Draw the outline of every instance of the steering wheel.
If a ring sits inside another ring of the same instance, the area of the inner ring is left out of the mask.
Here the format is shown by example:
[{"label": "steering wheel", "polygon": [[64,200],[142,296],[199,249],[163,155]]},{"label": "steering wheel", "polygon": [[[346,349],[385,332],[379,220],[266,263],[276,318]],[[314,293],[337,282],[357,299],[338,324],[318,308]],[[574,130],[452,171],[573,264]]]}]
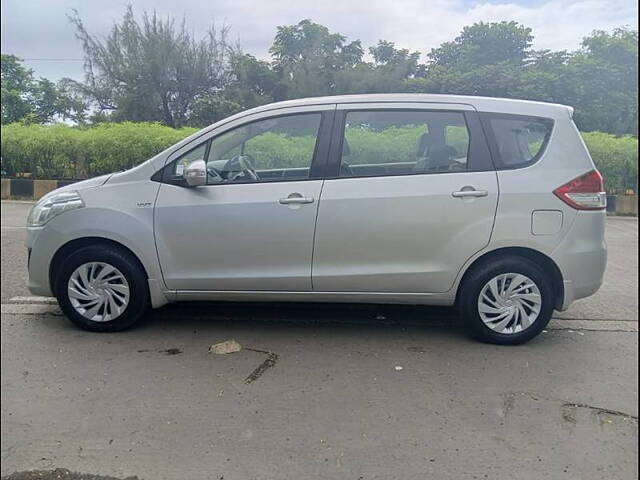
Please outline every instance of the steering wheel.
[{"label": "steering wheel", "polygon": [[[229,176],[227,177],[227,181],[231,182],[236,180],[242,173],[246,173],[252,180],[257,181],[261,180],[255,169],[255,160],[250,154],[245,154],[243,155],[237,155],[228,160],[224,167],[223,171],[229,172]],[[232,172],[237,172],[239,173],[232,174]]]}]

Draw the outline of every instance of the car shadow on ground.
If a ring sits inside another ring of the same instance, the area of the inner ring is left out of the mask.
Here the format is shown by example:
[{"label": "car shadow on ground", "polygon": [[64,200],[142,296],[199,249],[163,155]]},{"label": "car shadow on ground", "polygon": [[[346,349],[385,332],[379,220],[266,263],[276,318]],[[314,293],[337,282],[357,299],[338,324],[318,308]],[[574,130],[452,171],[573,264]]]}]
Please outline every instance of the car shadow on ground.
[{"label": "car shadow on ground", "polygon": [[199,302],[186,302],[172,304],[149,312],[132,331],[144,336],[184,338],[196,333],[215,339],[224,340],[228,338],[248,336],[257,339],[265,339],[265,348],[269,342],[296,338],[301,341],[317,338],[338,340],[338,342],[369,338],[393,343],[398,340],[411,338],[415,341],[462,344],[479,344],[467,334],[455,308],[403,305],[309,303]]},{"label": "car shadow on ground", "polygon": [[[325,303],[191,302],[181,302],[167,305],[159,309],[151,310],[131,329],[124,333],[129,335],[160,336],[169,333],[177,335],[194,331],[239,334],[244,331],[285,334],[294,332],[299,335],[330,331],[335,335],[342,331],[348,336],[354,333],[366,336],[379,332],[388,335],[394,332],[404,335],[409,332],[419,336],[423,332],[428,336],[436,335],[465,340],[470,340],[464,331],[464,326],[455,309],[450,307],[417,306],[413,305]],[[49,316],[48,328],[60,329],[81,332],[62,315]]]},{"label": "car shadow on ground", "polygon": [[186,330],[211,326],[233,326],[237,328],[247,327],[253,329],[282,329],[292,328],[312,331],[316,329],[323,330],[329,328],[333,330],[360,330],[365,333],[371,330],[403,331],[407,329],[436,329],[458,337],[464,337],[463,326],[454,308],[404,305],[301,303],[184,302],[171,304],[157,310],[150,311],[134,329],[150,332],[157,330]]},{"label": "car shadow on ground", "polygon": [[[149,311],[135,326],[123,332],[109,333],[86,332],[72,325],[62,313],[42,317],[46,335],[61,335],[84,340],[99,346],[108,337],[119,343],[135,344],[150,341],[167,346],[166,353],[172,351],[173,345],[182,341],[188,344],[200,343],[200,338],[213,343],[234,338],[251,338],[253,346],[268,349],[270,343],[304,342],[320,338],[337,343],[370,339],[376,342],[408,342],[413,345],[421,342],[425,345],[448,345],[452,348],[465,347],[495,349],[496,346],[483,343],[469,335],[456,309],[449,307],[383,304],[239,302],[179,302]],[[560,340],[559,336],[550,334],[533,338],[528,344],[532,346],[541,342],[548,346]]]}]

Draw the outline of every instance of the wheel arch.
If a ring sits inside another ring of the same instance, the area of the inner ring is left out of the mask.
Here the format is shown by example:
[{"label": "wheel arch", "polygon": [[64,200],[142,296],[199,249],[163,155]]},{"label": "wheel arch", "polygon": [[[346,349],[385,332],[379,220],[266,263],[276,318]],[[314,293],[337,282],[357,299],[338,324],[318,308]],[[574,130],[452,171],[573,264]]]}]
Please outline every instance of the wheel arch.
[{"label": "wheel arch", "polygon": [[59,247],[52,258],[49,268],[49,283],[52,292],[56,292],[56,281],[59,270],[63,262],[70,254],[79,249],[89,246],[100,245],[111,246],[122,250],[129,254],[134,258],[147,280],[149,279],[149,275],[143,263],[133,251],[125,245],[117,241],[102,237],[91,236],[89,237],[82,237],[71,240]]},{"label": "wheel arch", "polygon": [[547,255],[537,250],[526,247],[503,247],[485,253],[473,261],[466,269],[459,283],[456,294],[455,304],[458,305],[459,298],[461,287],[472,272],[477,268],[497,258],[502,258],[508,256],[523,258],[533,261],[537,265],[542,268],[545,273],[548,274],[552,282],[555,295],[554,306],[557,310],[562,306],[564,298],[564,286],[563,277],[560,269],[554,260]]}]

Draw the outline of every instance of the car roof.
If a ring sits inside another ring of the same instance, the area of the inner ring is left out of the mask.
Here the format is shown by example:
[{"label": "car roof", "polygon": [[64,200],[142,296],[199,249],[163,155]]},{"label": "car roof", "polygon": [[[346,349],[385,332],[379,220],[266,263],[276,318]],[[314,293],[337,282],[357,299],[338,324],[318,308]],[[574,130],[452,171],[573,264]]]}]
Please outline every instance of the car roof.
[{"label": "car roof", "polygon": [[574,112],[572,107],[560,104],[516,99],[459,95],[431,94],[385,93],[387,94],[367,94],[312,97],[289,100],[268,104],[243,112],[245,114],[291,107],[307,106],[328,104],[383,103],[440,103],[466,105],[482,112],[513,113],[523,115],[538,115],[554,117],[558,115],[566,115],[567,110],[570,115]]}]

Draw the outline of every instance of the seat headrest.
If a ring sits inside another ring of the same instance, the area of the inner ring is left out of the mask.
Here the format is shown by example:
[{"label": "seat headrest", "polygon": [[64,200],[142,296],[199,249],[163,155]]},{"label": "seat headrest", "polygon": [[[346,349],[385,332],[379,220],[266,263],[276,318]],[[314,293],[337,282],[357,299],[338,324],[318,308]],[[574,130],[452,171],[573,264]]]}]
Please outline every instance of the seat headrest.
[{"label": "seat headrest", "polygon": [[346,138],[343,139],[342,154],[344,156],[348,156],[352,153],[351,152],[348,142]]},{"label": "seat headrest", "polygon": [[433,140],[429,133],[425,133],[420,136],[418,141],[417,152],[417,157],[421,157],[426,156],[426,151],[431,145]]}]

